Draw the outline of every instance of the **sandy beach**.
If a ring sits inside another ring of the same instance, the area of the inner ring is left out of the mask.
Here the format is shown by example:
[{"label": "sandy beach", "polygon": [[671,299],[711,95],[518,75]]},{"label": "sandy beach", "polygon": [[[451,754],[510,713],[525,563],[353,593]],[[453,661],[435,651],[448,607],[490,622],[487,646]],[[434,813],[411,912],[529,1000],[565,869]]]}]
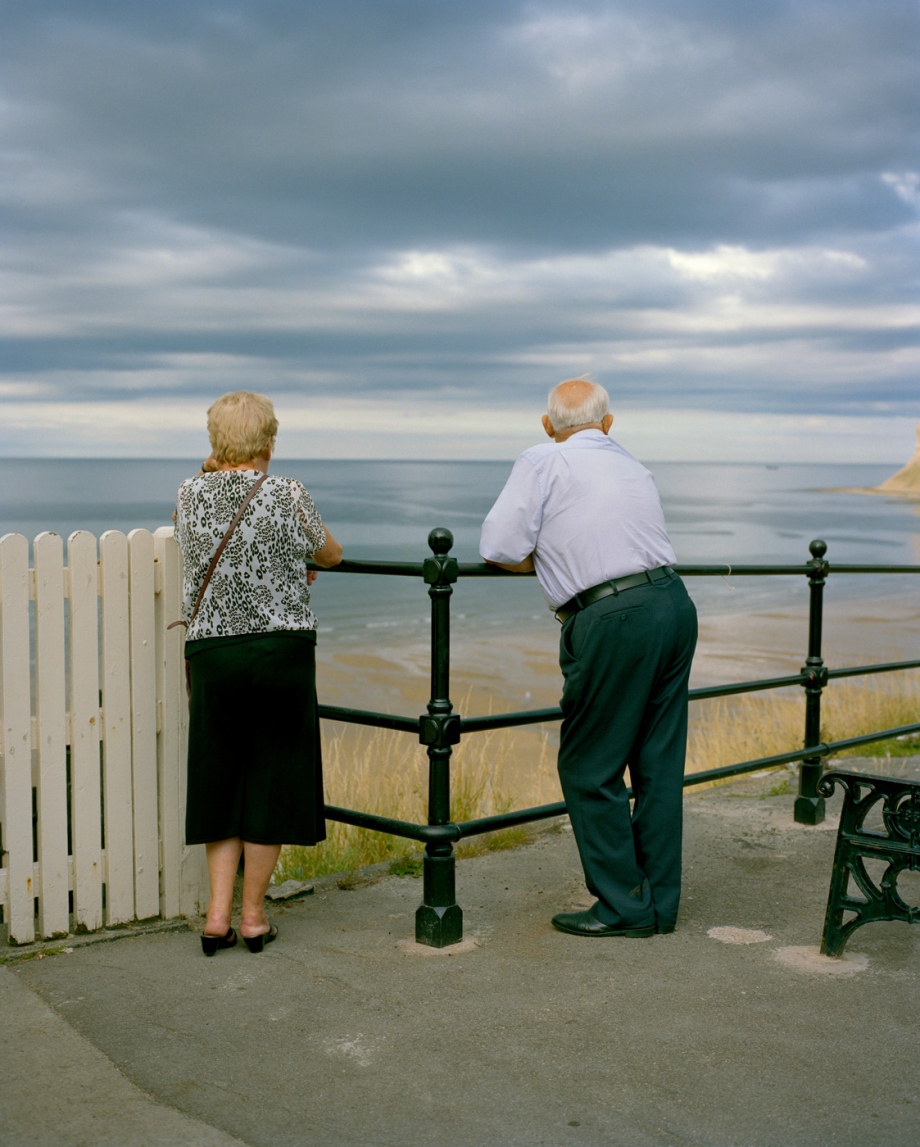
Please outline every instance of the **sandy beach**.
[{"label": "sandy beach", "polygon": [[[557,706],[562,684],[557,657],[558,624],[548,614],[516,628],[493,626],[476,635],[466,627],[452,637],[451,696],[455,709],[465,716]],[[700,609],[700,637],[691,680],[694,688],[798,673],[807,653],[807,598],[794,608],[728,612]],[[411,715],[423,713],[429,696],[429,644],[427,633],[407,640],[394,633],[384,641],[377,632],[371,648],[320,642],[318,676],[320,699],[326,703]],[[824,657],[831,668],[920,658],[920,597],[902,592],[868,599],[826,600],[824,616]],[[487,751],[492,757],[497,789],[533,803],[560,799],[555,770],[558,723],[493,733]],[[691,733],[712,719],[714,701],[691,705]],[[354,727],[325,722],[327,735],[354,738],[367,735]],[[688,763],[688,771],[729,763],[719,758]],[[748,697],[730,703],[739,706],[757,704]],[[797,729],[787,748],[799,743]],[[756,694],[754,698],[770,698],[774,694]]]},{"label": "sandy beach", "polygon": [[[466,715],[558,705],[562,682],[557,659],[558,626],[548,614],[525,627],[487,629],[477,635],[465,630],[451,636],[451,692],[455,707]],[[700,635],[691,681],[693,688],[797,672],[807,655],[808,623],[807,600],[794,608],[729,612],[700,611]],[[320,698],[326,703],[410,714],[422,711],[429,697],[430,647],[427,631],[409,639],[373,637],[373,646],[340,646],[321,639],[318,649]],[[824,611],[823,654],[828,666],[839,667],[920,658],[920,594],[901,593],[835,602],[828,594]]]}]

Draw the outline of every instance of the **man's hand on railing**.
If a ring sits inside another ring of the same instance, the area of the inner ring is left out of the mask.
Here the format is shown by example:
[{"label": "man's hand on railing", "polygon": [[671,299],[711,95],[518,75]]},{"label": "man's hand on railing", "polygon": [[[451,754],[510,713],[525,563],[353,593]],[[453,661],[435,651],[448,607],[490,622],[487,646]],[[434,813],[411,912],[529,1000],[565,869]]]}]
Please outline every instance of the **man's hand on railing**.
[{"label": "man's hand on railing", "polygon": [[528,573],[535,570],[532,553],[516,564],[509,564],[485,559],[486,564],[498,567],[510,572],[519,573]]}]

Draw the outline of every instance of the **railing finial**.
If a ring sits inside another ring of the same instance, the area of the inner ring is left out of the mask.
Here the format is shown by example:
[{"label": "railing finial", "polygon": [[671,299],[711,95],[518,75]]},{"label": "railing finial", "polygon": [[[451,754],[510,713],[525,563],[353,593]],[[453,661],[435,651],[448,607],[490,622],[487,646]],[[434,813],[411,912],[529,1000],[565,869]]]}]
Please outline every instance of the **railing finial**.
[{"label": "railing finial", "polygon": [[432,530],[428,536],[428,544],[432,551],[437,555],[446,555],[450,550],[454,543],[454,538],[452,532],[448,529],[439,527]]}]

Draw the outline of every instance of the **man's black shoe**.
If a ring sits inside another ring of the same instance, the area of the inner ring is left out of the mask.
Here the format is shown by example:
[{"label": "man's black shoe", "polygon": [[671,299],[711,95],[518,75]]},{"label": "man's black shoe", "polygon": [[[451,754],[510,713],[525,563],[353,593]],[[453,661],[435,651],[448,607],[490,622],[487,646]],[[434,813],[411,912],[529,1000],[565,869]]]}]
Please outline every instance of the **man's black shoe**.
[{"label": "man's black shoe", "polygon": [[656,924],[655,929],[655,934],[673,934],[675,930],[675,925]]},{"label": "man's black shoe", "polygon": [[608,925],[602,922],[589,910],[578,912],[558,914],[552,918],[552,924],[556,929],[569,934],[594,937],[611,937],[615,936],[636,938],[653,936],[655,929],[655,924],[640,926]]}]

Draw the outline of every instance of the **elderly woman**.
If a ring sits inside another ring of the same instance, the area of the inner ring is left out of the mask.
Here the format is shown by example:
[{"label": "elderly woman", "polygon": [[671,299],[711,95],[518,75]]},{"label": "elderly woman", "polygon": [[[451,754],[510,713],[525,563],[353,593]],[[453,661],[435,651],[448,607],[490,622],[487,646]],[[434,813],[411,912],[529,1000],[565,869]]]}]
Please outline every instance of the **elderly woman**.
[{"label": "elderly woman", "polygon": [[[202,944],[206,956],[237,943],[231,919],[234,880],[242,852],[244,871],[240,933],[251,952],[260,952],[278,933],[265,916],[264,898],[282,843],[312,845],[325,838],[320,745],[315,684],[316,618],[310,608],[309,586],[317,575],[306,570],[306,559],[326,568],[340,563],[343,550],[326,529],[309,494],[298,481],[267,475],[278,426],[271,402],[262,395],[241,391],[224,395],[207,412],[212,455],[201,474],[182,483],[177,497],[176,536],[184,561],[183,617],[187,625],[185,653],[191,690],[189,736],[186,843],[205,843],[211,889]],[[207,580],[208,568],[245,498],[262,479]]]}]

